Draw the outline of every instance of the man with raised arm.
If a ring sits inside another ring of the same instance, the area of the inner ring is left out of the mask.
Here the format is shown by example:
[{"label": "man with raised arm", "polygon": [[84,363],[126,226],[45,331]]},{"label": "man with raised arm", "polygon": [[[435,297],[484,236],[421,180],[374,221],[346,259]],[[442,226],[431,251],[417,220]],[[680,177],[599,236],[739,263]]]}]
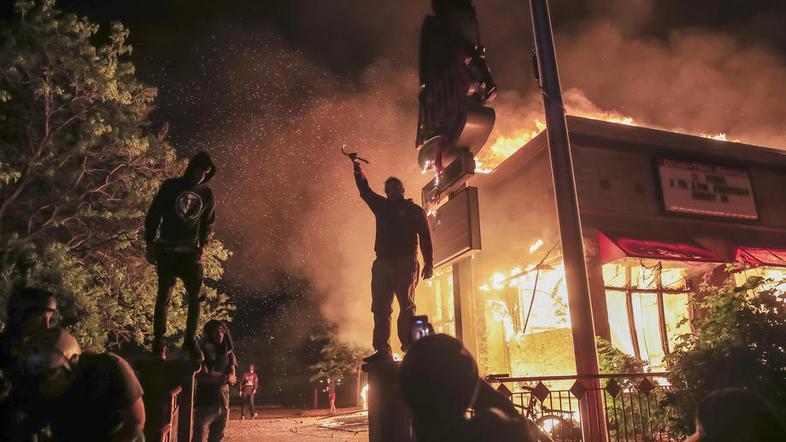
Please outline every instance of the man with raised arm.
[{"label": "man with raised arm", "polygon": [[[374,318],[373,345],[376,352],[363,360],[367,362],[393,359],[390,344],[392,305],[394,295],[398,301],[400,309],[397,325],[399,338],[402,344],[402,350],[406,352],[411,342],[411,319],[415,314],[416,308],[414,300],[416,287],[420,275],[425,279],[431,278],[433,271],[432,245],[430,231],[425,211],[410,199],[405,199],[403,183],[397,177],[390,177],[384,182],[385,197],[372,191],[358,161],[353,159],[355,180],[361,197],[370,208],[376,218],[375,260],[372,267],[372,311]],[[421,274],[417,257],[419,243],[424,265]]]}]

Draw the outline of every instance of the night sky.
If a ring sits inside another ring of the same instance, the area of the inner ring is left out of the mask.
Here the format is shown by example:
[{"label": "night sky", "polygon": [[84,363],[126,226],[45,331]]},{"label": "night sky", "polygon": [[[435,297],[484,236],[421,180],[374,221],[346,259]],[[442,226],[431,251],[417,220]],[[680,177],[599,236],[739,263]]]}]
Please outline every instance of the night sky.
[{"label": "night sky", "polygon": [[[417,178],[414,145],[416,113],[418,30],[430,3],[425,0],[124,0],[61,0],[58,7],[104,24],[116,19],[128,26],[139,78],[159,89],[155,125],[169,124],[171,142],[183,156],[207,148],[220,164],[214,187],[218,200],[217,236],[234,252],[222,283],[239,305],[233,330],[242,345],[267,371],[282,374],[289,368],[269,361],[275,357],[284,360],[298,352],[309,328],[329,318],[357,342],[371,320],[364,302],[347,302],[346,289],[361,301],[372,256],[371,218],[355,195],[348,166],[335,150],[345,141],[372,156],[371,184],[391,174]],[[786,147],[781,123],[786,117],[786,2],[759,0],[555,0],[552,7],[564,89],[575,88],[598,109],[619,112],[662,127],[730,134],[757,143]],[[476,7],[490,66],[502,92],[498,114],[531,112],[535,90],[528,58],[531,42],[528,2],[520,0],[476,0]],[[410,184],[409,195],[419,194],[419,183]],[[3,1],[4,16],[8,14],[10,1]]]}]

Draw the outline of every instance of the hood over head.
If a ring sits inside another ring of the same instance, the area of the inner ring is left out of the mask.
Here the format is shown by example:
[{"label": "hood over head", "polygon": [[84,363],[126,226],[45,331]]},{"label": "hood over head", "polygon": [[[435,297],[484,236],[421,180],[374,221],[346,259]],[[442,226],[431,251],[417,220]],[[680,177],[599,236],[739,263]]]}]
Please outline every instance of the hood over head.
[{"label": "hood over head", "polygon": [[191,158],[185,171],[183,176],[188,176],[195,167],[200,166],[205,166],[209,169],[204,179],[201,183],[206,183],[215,176],[216,172],[216,166],[209,154],[205,151],[200,151]]}]

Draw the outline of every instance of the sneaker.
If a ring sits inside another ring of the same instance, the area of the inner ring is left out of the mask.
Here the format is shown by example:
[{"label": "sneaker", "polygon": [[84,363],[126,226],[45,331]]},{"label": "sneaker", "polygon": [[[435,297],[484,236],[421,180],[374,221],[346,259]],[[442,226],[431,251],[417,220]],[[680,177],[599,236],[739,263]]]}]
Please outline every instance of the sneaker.
[{"label": "sneaker", "polygon": [[245,420],[245,416],[242,416],[241,414],[240,420]]},{"label": "sneaker", "polygon": [[378,361],[393,361],[392,353],[389,351],[378,351],[373,354],[367,357],[363,358],[363,362],[368,363]]},{"label": "sneaker", "polygon": [[252,418],[256,418],[258,415],[257,411],[256,413],[255,411],[252,416]]}]

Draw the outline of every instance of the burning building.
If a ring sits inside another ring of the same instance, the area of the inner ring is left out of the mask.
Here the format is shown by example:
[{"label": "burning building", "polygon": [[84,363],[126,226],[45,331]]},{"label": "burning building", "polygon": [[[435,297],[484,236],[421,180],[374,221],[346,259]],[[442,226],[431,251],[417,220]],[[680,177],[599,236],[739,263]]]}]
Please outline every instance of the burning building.
[{"label": "burning building", "polygon": [[[781,279],[786,264],[786,153],[763,147],[577,117],[568,117],[590,289],[595,333],[619,349],[646,362],[649,371],[666,371],[664,357],[672,350],[679,334],[690,333],[691,298],[697,296],[700,281],[719,284],[729,278],[743,278],[754,273]],[[477,173],[431,214],[435,245],[436,276],[418,287],[418,311],[429,315],[436,330],[458,336],[475,356],[484,375],[503,373],[519,377],[575,374],[573,345],[546,135],[543,131],[498,164],[483,162],[484,173]],[[727,263],[746,263],[729,272]]]}]

